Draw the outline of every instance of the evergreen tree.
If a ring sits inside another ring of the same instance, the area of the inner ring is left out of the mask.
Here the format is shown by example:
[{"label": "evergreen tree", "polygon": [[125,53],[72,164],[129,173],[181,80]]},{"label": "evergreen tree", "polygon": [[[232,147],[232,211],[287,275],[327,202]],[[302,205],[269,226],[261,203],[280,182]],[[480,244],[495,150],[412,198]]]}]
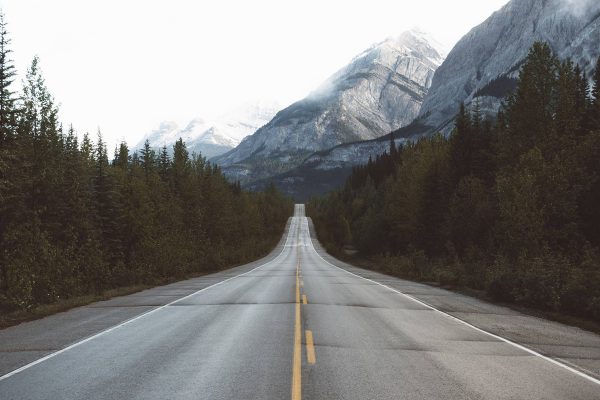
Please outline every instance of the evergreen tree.
[{"label": "evergreen tree", "polygon": [[459,111],[455,121],[455,128],[451,137],[451,164],[453,168],[453,181],[456,183],[463,177],[467,175],[471,172],[474,147],[473,133],[473,129],[470,116],[465,107],[464,103],[461,103]]},{"label": "evergreen tree", "polygon": [[584,73],[569,60],[559,62],[547,44],[535,43],[522,66],[516,92],[498,113],[493,123],[483,118],[476,101],[472,112],[460,107],[450,139],[441,137],[425,138],[402,148],[393,176],[388,167],[389,159],[385,154],[369,160],[367,165],[354,168],[344,188],[332,193],[325,198],[311,201],[307,208],[314,221],[320,240],[335,251],[340,248],[340,221],[345,220],[350,227],[350,239],[360,254],[386,256],[379,265],[387,272],[414,279],[435,280],[442,284],[463,284],[476,289],[484,289],[494,298],[552,310],[560,309],[568,313],[600,319],[600,277],[598,273],[600,237],[600,131],[594,122],[599,110],[600,67],[596,71],[590,97]]},{"label": "evergreen tree", "polygon": [[291,210],[291,202],[273,189],[264,194],[244,192],[238,184],[229,184],[217,166],[196,155],[191,158],[182,139],[175,143],[173,161],[164,146],[158,158],[147,142],[141,152],[130,156],[126,142],[121,143],[116,150],[113,162],[109,163],[106,145],[100,132],[95,146],[86,133],[80,143],[72,126],[64,133],[58,118],[58,110],[41,74],[38,57],[34,58],[23,83],[23,92],[18,105],[14,102],[10,85],[13,76],[4,22],[0,17],[0,116],[1,124],[0,146],[0,312],[14,308],[26,309],[73,296],[86,295],[106,289],[138,283],[155,284],[164,280],[252,260],[262,255],[275,244]]},{"label": "evergreen tree", "polygon": [[166,145],[165,147],[164,145],[161,150],[158,162],[158,166],[160,175],[164,182],[168,179],[171,163],[171,162]]},{"label": "evergreen tree", "polygon": [[122,245],[120,236],[121,234],[120,227],[122,223],[122,209],[119,201],[117,187],[110,170],[106,145],[103,140],[102,135],[99,131],[95,152],[95,169],[93,178],[94,186],[94,199],[98,226],[103,248],[112,270],[102,277],[98,283],[97,290],[101,289],[105,285],[109,284],[108,280],[111,274],[122,267],[123,253]]},{"label": "evergreen tree", "polygon": [[391,131],[390,136],[390,143],[389,154],[393,163],[397,160],[398,154],[398,150],[395,141],[395,133]]},{"label": "evergreen tree", "polygon": [[[10,167],[17,168],[15,154],[14,142],[15,130],[15,118],[16,114],[14,94],[11,89],[15,74],[15,70],[10,57],[10,40],[8,36],[4,15],[0,10],[0,246],[2,246],[7,226],[11,215],[9,202],[12,172]],[[0,255],[0,292],[8,286],[8,272],[2,261],[2,255]]]},{"label": "evergreen tree", "polygon": [[88,133],[85,133],[82,142],[80,151],[85,160],[91,165],[95,163],[94,145],[93,144],[90,138]]},{"label": "evergreen tree", "polygon": [[126,170],[129,164],[130,159],[129,154],[129,150],[127,145],[124,141],[119,144],[118,150],[115,150],[115,154],[114,165],[121,169]]},{"label": "evergreen tree", "polygon": [[575,97],[575,107],[578,119],[580,123],[580,130],[576,133],[580,136],[585,135],[589,130],[588,114],[590,107],[590,102],[589,98],[590,92],[589,83],[584,71],[582,71],[579,65],[575,65],[574,73],[576,82]]},{"label": "evergreen tree", "polygon": [[552,132],[557,136],[550,138],[555,144],[551,150],[555,154],[566,148],[571,149],[575,139],[575,135],[581,132],[585,107],[580,96],[580,81],[581,77],[574,68],[571,60],[566,60],[561,63],[558,69],[558,74],[556,82],[556,107],[554,116],[555,124],[555,130]]},{"label": "evergreen tree", "polygon": [[545,143],[548,135],[554,135],[555,128],[553,117],[556,107],[556,78],[559,65],[547,43],[536,42],[532,47],[520,72],[518,89],[508,100],[506,114],[508,122],[507,133],[502,137],[501,152],[501,157],[503,164],[508,165],[516,163],[523,154],[537,144],[541,145]]},{"label": "evergreen tree", "polygon": [[10,47],[10,39],[8,36],[4,14],[0,10],[0,150],[5,147],[7,141],[11,140],[14,134],[15,118],[15,112],[16,114],[14,93],[11,89],[16,72],[10,56],[11,52]]},{"label": "evergreen tree", "polygon": [[600,131],[600,56],[597,61],[595,70],[593,78],[593,83],[591,93],[591,103],[589,109],[589,129],[593,131]]},{"label": "evergreen tree", "polygon": [[144,172],[145,177],[147,183],[149,178],[155,167],[156,161],[156,154],[154,150],[150,146],[149,140],[144,141],[144,146],[141,151],[141,166]]},{"label": "evergreen tree", "polygon": [[189,153],[181,137],[179,140],[177,140],[173,147],[173,153],[172,170],[173,182],[175,186],[179,191],[184,190],[184,186],[186,183],[186,179],[189,175],[191,164],[190,165]]}]

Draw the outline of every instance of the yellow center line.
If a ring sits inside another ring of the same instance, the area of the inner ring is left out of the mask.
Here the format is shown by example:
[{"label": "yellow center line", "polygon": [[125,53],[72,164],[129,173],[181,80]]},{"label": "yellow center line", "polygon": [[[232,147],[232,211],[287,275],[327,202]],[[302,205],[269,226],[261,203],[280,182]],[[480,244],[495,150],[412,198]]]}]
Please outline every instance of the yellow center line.
[{"label": "yellow center line", "polygon": [[302,302],[305,306],[307,303],[307,299],[306,295],[302,295]]},{"label": "yellow center line", "polygon": [[291,396],[292,400],[301,400],[301,322],[301,313],[300,296],[299,275],[300,267],[299,250],[298,253],[298,260],[296,268],[296,292],[295,315],[294,349],[293,362],[292,383]]},{"label": "yellow center line", "polygon": [[311,330],[306,330],[305,333],[306,340],[307,354],[307,359],[309,364],[315,364],[316,360],[315,352],[314,347],[313,335]]}]

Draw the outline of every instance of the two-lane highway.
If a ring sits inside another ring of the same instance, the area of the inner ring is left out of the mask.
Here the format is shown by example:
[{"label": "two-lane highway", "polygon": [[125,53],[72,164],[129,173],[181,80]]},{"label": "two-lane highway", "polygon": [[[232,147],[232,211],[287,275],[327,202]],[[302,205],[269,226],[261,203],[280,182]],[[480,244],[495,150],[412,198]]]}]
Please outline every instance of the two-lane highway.
[{"label": "two-lane highway", "polygon": [[79,341],[0,377],[0,399],[296,399],[600,399],[600,382],[592,375],[473,326],[406,295],[331,264],[313,242],[303,205],[296,205],[295,214],[288,226],[284,243],[270,261],[158,307],[116,326]]}]

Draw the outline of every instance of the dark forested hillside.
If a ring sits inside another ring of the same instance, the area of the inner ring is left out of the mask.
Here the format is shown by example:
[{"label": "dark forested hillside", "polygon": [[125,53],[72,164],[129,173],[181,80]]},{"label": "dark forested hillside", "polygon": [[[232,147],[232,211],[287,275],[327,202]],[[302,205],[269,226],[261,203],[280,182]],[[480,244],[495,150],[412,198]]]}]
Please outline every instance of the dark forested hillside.
[{"label": "dark forested hillside", "polygon": [[271,188],[259,193],[249,193],[226,181],[220,170],[199,155],[189,154],[181,140],[174,145],[172,154],[165,148],[158,154],[147,145],[139,152],[130,152],[124,142],[116,149],[112,161],[100,134],[94,144],[87,134],[80,140],[72,128],[64,130],[57,117],[57,107],[42,78],[38,58],[34,59],[25,79],[23,93],[13,93],[15,72],[10,59],[9,39],[2,19],[0,37],[0,311],[23,309],[75,296],[101,292],[106,289],[141,283],[151,283],[219,269],[232,264],[252,260],[267,252],[279,239],[292,208],[291,202]]},{"label": "dark forested hillside", "polygon": [[516,89],[494,121],[483,120],[476,103],[472,110],[461,108],[451,137],[436,136],[396,149],[363,167],[356,168],[344,187],[325,198],[312,200],[307,210],[314,219],[319,236],[331,250],[340,250],[344,245],[353,244],[362,255],[380,256],[385,271],[414,279],[437,280],[443,284],[459,285],[485,290],[495,299],[600,319],[600,64],[596,69],[592,88],[588,87],[588,79],[569,60],[559,61],[545,43],[535,43],[522,67]]}]

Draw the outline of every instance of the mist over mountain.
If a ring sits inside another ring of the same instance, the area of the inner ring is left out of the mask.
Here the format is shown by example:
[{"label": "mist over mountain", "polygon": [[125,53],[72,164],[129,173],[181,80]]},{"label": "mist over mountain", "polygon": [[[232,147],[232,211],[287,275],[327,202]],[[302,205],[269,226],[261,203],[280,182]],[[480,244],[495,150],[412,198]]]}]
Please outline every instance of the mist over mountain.
[{"label": "mist over mountain", "polygon": [[156,129],[149,133],[137,144],[136,148],[141,148],[146,140],[149,140],[151,146],[157,148],[165,145],[170,148],[179,138],[183,139],[190,153],[197,152],[208,158],[215,157],[232,149],[240,143],[242,139],[254,132],[269,121],[275,114],[280,107],[276,102],[257,101],[239,106],[224,113],[219,117],[213,119],[195,118],[182,127],[173,121],[163,121]]},{"label": "mist over mountain", "polygon": [[214,159],[231,179],[249,182],[289,170],[301,163],[305,157],[313,152],[327,149],[343,143],[377,138],[410,123],[418,114],[432,80],[434,72],[444,59],[444,52],[440,45],[423,32],[412,29],[395,38],[390,38],[373,46],[357,56],[346,66],[333,75],[310,95],[279,112],[271,121],[252,135],[243,140],[237,148]]},{"label": "mist over mountain", "polygon": [[[521,65],[534,41],[546,41],[561,59],[570,58],[581,66],[590,77],[600,51],[600,2],[593,0],[512,0],[482,23],[467,33],[454,47],[435,73],[430,87],[417,117],[411,124],[396,131],[394,137],[397,145],[437,132],[449,134],[454,125],[454,119],[462,101],[469,107],[476,100],[484,114],[493,115],[500,107],[504,99],[514,89]],[[289,193],[304,199],[309,194],[323,193],[341,184],[353,166],[362,164],[389,149],[389,134],[377,139],[343,144],[307,156],[297,168],[275,178],[276,184]],[[318,181],[316,185],[305,184],[310,179]]]},{"label": "mist over mountain", "polygon": [[468,104],[477,98],[485,112],[496,112],[503,98],[513,89],[520,67],[534,41],[546,41],[560,58],[570,58],[584,68],[589,75],[600,52],[600,2],[593,0],[513,0],[492,15],[488,19],[465,35],[450,52],[445,61],[436,72],[429,92],[424,101],[420,114],[423,123],[434,130],[440,129],[446,132],[451,128],[453,119],[461,102]]}]

